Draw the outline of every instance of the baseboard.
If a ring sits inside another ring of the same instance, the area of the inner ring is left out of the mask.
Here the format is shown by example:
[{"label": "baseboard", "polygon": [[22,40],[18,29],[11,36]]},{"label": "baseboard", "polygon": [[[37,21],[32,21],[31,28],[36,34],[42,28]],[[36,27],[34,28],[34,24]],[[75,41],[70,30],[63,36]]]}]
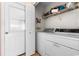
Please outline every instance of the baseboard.
[{"label": "baseboard", "polygon": [[[41,55],[37,52],[39,51],[35,51],[31,54],[33,55],[29,55],[32,56],[36,53],[38,53],[40,57]],[[26,54],[25,52],[23,53],[18,55],[18,56],[22,56]]]},{"label": "baseboard", "polygon": [[19,55],[17,56],[22,56],[26,54],[25,52]]}]

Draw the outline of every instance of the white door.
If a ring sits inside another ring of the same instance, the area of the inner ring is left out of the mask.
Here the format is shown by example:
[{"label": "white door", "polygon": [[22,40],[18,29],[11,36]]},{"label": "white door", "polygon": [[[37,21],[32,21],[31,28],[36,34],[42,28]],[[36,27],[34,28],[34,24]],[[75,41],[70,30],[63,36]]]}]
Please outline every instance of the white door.
[{"label": "white door", "polygon": [[30,3],[26,3],[26,55],[32,55],[35,51],[35,7]]},{"label": "white door", "polygon": [[24,26],[25,22],[25,9],[24,5],[23,5],[20,3],[11,3],[7,2],[3,4],[5,4],[4,8],[5,6],[5,55],[11,56],[10,55],[12,56],[21,54],[25,52],[25,24]]}]

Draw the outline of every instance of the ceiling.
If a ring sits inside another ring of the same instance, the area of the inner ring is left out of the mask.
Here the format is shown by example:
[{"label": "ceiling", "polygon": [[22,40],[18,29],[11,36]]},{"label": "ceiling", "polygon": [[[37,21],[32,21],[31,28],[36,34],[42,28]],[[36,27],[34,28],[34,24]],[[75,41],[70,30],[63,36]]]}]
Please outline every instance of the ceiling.
[{"label": "ceiling", "polygon": [[61,5],[67,3],[65,2],[39,2],[39,5],[46,6],[44,7],[49,6],[56,6]]}]

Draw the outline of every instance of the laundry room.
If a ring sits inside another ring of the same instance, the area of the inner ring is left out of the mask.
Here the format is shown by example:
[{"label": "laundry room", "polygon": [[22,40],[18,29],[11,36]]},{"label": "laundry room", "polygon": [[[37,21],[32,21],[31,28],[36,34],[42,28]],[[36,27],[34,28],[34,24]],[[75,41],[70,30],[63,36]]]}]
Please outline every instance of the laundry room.
[{"label": "laundry room", "polygon": [[0,56],[79,56],[79,2],[0,2]]}]

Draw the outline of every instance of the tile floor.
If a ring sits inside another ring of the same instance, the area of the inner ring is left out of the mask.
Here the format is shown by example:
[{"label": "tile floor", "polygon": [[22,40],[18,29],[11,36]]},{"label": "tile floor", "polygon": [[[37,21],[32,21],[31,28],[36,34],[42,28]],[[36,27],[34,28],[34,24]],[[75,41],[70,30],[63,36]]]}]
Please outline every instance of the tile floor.
[{"label": "tile floor", "polygon": [[[34,54],[30,56],[42,56],[37,52]],[[24,54],[18,56],[26,56],[25,52]]]},{"label": "tile floor", "polygon": [[37,51],[36,53],[31,56],[41,56]]}]

